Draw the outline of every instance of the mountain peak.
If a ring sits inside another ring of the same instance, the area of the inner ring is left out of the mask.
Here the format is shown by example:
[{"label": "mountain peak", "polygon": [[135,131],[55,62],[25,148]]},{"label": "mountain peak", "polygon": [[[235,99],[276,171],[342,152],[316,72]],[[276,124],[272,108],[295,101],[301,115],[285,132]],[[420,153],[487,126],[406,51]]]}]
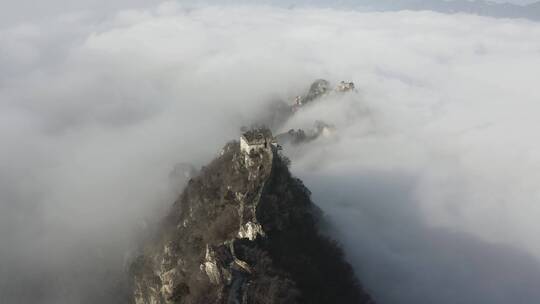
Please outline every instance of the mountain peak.
[{"label": "mountain peak", "polygon": [[[163,222],[155,238],[145,246],[140,256],[131,266],[134,291],[134,303],[349,303],[373,303],[357,281],[349,264],[344,260],[342,251],[335,243],[319,232],[318,227],[321,212],[311,201],[309,191],[299,179],[292,177],[288,169],[288,159],[273,145],[248,150],[242,149],[239,141],[233,141],[226,144],[219,156],[202,169],[199,174],[191,179]],[[272,139],[271,134],[257,139]],[[241,141],[246,140],[246,136],[242,136]]]}]

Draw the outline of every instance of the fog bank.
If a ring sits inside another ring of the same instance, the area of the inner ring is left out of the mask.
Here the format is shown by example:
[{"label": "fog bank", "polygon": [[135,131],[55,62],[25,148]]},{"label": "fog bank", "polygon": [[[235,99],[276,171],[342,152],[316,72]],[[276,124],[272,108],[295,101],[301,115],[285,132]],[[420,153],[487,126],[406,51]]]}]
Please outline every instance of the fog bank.
[{"label": "fog bank", "polygon": [[540,26],[532,22],[424,12],[366,13],[319,9],[283,9],[268,7],[230,6],[189,7],[168,3],[148,9],[122,11],[112,17],[98,20],[78,14],[2,28],[0,36],[0,218],[0,302],[81,303],[122,302],[123,269],[133,253],[133,245],[172,201],[177,187],[167,179],[175,164],[186,162],[199,166],[211,159],[225,142],[238,136],[239,127],[250,123],[268,102],[277,98],[291,100],[317,78],[355,81],[360,93],[325,100],[299,113],[282,129],[308,127],[318,118],[336,126],[336,135],[287,152],[293,161],[292,171],[304,180],[333,223],[362,281],[381,303],[431,302],[436,303],[533,303],[540,295],[538,289],[540,247],[539,194],[536,185],[540,177],[540,147],[532,136],[539,127],[536,71],[540,68]]}]

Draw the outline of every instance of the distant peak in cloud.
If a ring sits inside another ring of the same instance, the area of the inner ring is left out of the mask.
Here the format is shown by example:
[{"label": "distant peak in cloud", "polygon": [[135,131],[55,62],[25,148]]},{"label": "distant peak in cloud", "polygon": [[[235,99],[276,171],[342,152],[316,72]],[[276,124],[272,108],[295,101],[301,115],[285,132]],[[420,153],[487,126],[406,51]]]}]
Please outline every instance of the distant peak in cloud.
[{"label": "distant peak in cloud", "polygon": [[289,5],[290,7],[301,6],[329,7],[345,9],[354,9],[384,11],[410,10],[421,11],[426,10],[444,13],[462,13],[501,18],[521,18],[540,21],[540,1],[495,1],[473,0],[401,0],[397,1],[393,0],[346,0],[334,1],[318,0],[303,0],[291,1],[269,0],[264,2],[269,4],[273,4]]}]

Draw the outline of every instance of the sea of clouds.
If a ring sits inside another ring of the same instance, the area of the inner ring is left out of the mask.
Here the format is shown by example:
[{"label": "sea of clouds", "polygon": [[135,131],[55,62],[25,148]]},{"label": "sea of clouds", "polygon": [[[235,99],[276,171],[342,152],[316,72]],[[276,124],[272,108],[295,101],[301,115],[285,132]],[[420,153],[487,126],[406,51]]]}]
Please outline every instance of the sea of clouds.
[{"label": "sea of clouds", "polygon": [[540,147],[534,134],[540,129],[540,93],[537,79],[540,63],[540,24],[534,22],[423,12],[364,13],[324,9],[284,9],[267,6],[190,6],[167,3],[146,9],[122,10],[107,19],[76,11],[33,22],[15,22],[0,29],[0,303],[38,302],[43,303],[120,303],[123,299],[125,265],[132,257],[136,240],[146,233],[173,200],[177,185],[171,185],[169,174],[177,162],[202,165],[215,156],[225,142],[238,136],[240,127],[251,123],[272,99],[291,100],[317,78],[355,81],[358,93],[330,97],[299,113],[279,131],[311,126],[316,119],[336,125],[335,135],[301,147],[285,150],[293,161],[292,170],[313,192],[313,200],[322,207],[364,285],[380,303],[535,303],[540,296],[540,189]]}]

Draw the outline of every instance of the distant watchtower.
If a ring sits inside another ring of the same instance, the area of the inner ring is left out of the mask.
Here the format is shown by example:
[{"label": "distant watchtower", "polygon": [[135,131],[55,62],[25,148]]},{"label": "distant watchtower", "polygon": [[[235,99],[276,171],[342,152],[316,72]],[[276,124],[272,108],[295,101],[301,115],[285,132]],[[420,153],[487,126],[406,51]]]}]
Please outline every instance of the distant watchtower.
[{"label": "distant watchtower", "polygon": [[272,147],[278,145],[270,130],[266,128],[258,128],[247,131],[241,135],[240,140],[240,148],[242,152],[248,155],[252,152],[256,152],[260,150],[267,151],[271,149]]},{"label": "distant watchtower", "polygon": [[351,91],[355,90],[355,86],[353,82],[349,82],[341,81],[339,85],[337,86],[336,91],[340,92],[344,92]]}]

